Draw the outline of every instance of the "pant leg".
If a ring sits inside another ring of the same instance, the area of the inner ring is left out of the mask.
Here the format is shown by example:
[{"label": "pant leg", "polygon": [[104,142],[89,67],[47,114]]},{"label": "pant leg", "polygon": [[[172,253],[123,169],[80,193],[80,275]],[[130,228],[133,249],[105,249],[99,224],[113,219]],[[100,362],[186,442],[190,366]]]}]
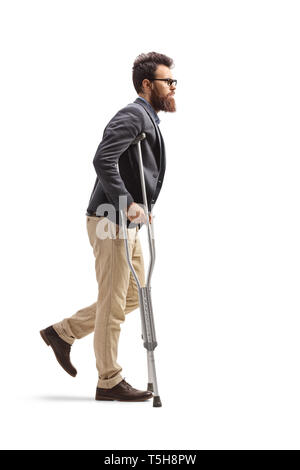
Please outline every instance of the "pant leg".
[{"label": "pant leg", "polygon": [[53,327],[60,337],[65,341],[72,345],[76,338],[77,339],[83,338],[85,336],[94,331],[95,319],[97,302],[95,302],[89,306],[78,311],[70,317],[63,319],[63,321],[54,324]]},{"label": "pant leg", "polygon": [[[117,232],[117,237],[113,238],[113,229],[117,227],[111,221],[107,221],[108,225],[109,236],[102,240],[98,235],[100,225],[95,218],[90,218],[88,229],[90,240],[93,247],[95,258],[96,275],[99,289],[96,310],[94,337],[94,347],[96,359],[96,365],[98,372],[98,387],[105,388],[111,388],[116,385],[123,379],[121,375],[122,368],[117,362],[118,346],[121,324],[125,319],[126,299],[129,285],[130,271],[127,260],[124,240]],[[132,228],[127,230],[128,236],[129,254],[131,258],[134,250],[137,228]],[[121,231],[121,227],[117,226]]]},{"label": "pant leg", "polygon": [[[53,327],[58,334],[62,339],[70,344],[74,343],[75,339],[80,339],[94,331],[95,321],[97,302],[95,302],[89,306],[79,310],[73,315],[71,317],[65,318],[61,321],[53,325]],[[90,236],[89,231],[89,218],[87,218],[86,223],[89,240],[93,247],[93,241]],[[96,260],[95,262],[95,269],[96,267]],[[99,220],[97,217],[95,220]]]}]

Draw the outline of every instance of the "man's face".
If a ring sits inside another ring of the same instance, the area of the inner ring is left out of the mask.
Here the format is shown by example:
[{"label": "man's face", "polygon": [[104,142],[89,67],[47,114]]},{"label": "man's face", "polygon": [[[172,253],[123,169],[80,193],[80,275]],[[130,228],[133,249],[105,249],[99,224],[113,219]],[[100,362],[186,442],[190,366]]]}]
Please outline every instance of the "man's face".
[{"label": "man's face", "polygon": [[[171,112],[176,112],[176,105],[174,96],[176,88],[173,83],[170,87],[165,81],[155,80],[150,83],[150,91],[149,100],[156,112],[160,111]],[[172,70],[171,72],[170,68],[164,65],[158,65],[155,74],[155,78],[166,79],[168,78],[173,79]]]}]

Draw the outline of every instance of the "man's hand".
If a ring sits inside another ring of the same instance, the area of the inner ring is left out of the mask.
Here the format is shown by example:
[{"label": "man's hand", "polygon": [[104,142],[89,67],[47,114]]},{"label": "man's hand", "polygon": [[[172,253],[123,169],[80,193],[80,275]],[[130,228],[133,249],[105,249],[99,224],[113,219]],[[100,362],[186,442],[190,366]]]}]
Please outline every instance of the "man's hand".
[{"label": "man's hand", "polygon": [[[125,211],[127,216],[130,221],[136,223],[136,224],[141,223],[147,223],[147,217],[142,207],[137,204],[138,203],[132,202],[130,206],[128,207],[127,211]],[[152,220],[152,219],[150,213],[149,218],[150,224]]]}]

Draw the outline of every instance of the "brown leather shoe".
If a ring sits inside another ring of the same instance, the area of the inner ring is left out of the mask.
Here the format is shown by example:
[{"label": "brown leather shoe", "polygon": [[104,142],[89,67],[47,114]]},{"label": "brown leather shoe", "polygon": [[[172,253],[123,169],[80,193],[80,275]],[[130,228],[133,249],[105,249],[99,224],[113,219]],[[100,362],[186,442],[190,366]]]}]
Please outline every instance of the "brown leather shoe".
[{"label": "brown leather shoe", "polygon": [[135,389],[123,379],[119,384],[110,389],[98,388],[96,389],[96,393],[95,400],[106,400],[111,401],[115,400],[122,401],[144,401],[150,399],[154,395],[149,391],[142,391]]},{"label": "brown leather shoe", "polygon": [[74,377],[76,376],[77,372],[70,360],[70,355],[71,345],[65,341],[61,339],[52,326],[40,331],[41,336],[48,346],[50,346],[53,350],[57,360],[64,370],[69,374]]}]

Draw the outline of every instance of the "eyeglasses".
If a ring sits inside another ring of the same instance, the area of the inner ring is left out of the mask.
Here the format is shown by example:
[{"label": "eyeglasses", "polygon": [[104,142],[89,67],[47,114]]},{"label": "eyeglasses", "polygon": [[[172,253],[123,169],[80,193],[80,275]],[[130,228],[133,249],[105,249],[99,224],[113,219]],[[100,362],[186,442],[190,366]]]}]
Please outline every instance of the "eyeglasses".
[{"label": "eyeglasses", "polygon": [[177,84],[177,80],[175,78],[174,80],[169,78],[164,78],[166,79],[160,78],[162,79],[156,78],[149,81],[159,80],[157,81],[165,81],[169,87],[173,85],[174,84],[176,88]]}]

